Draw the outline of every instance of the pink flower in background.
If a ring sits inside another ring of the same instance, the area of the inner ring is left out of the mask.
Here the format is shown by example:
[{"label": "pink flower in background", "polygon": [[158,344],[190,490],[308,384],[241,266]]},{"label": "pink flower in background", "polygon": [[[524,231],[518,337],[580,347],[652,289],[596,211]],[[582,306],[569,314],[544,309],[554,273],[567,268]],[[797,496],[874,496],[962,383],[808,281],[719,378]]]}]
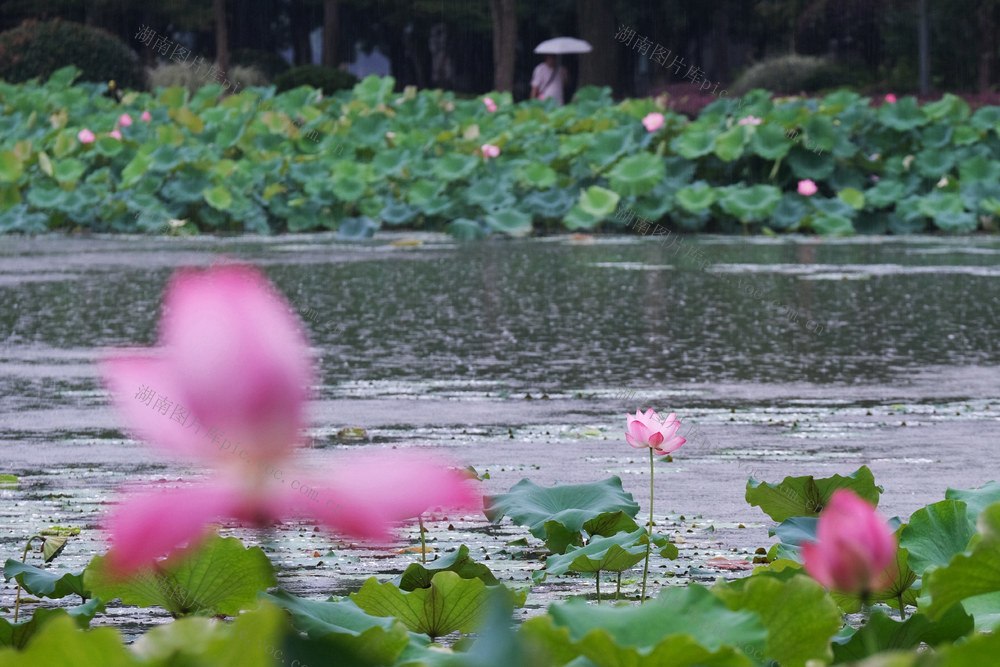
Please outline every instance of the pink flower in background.
[{"label": "pink flower in background", "polygon": [[664,116],[660,113],[653,112],[646,115],[641,121],[648,132],[655,132],[662,128],[664,124]]},{"label": "pink flower in background", "polygon": [[77,137],[80,143],[87,144],[93,143],[95,140],[95,136],[93,132],[88,129],[84,128],[78,132]]},{"label": "pink flower in background", "polygon": [[892,104],[896,103],[897,102],[897,98],[894,94],[890,93],[885,96],[885,102]]},{"label": "pink flower in background", "polygon": [[870,180],[874,183],[878,183],[880,179],[881,178],[877,175],[873,174],[870,176]]},{"label": "pink flower in background", "polygon": [[627,414],[626,442],[634,448],[651,448],[655,454],[665,455],[677,449],[685,443],[686,439],[675,434],[681,423],[675,420],[676,414],[672,413],[665,419],[660,419],[655,410],[649,409],[644,413],[637,410],[636,415]]},{"label": "pink flower in background", "polygon": [[132,125],[133,121],[130,115],[124,112],[119,118],[117,122],[123,127],[128,127]]},{"label": "pink flower in background", "polygon": [[500,154],[500,150],[497,146],[489,144],[483,144],[481,148],[482,155],[486,159],[498,157]]},{"label": "pink flower in background", "polygon": [[763,119],[756,117],[752,116],[748,116],[739,120],[737,125],[760,125]]},{"label": "pink flower in background", "polygon": [[487,97],[483,101],[483,102],[489,112],[496,112],[498,108],[495,102],[491,98]]},{"label": "pink flower in background", "polygon": [[803,545],[802,550],[805,570],[820,583],[830,589],[864,595],[885,588],[893,576],[897,546],[894,534],[889,525],[870,504],[847,488],[835,491],[819,518],[817,526],[817,542]]},{"label": "pink flower in background", "polygon": [[122,135],[117,129],[110,131],[109,136],[114,138],[118,140],[122,140]]},{"label": "pink flower in background", "polygon": [[264,526],[287,517],[309,517],[327,526],[361,538],[384,539],[390,536],[392,523],[437,506],[473,507],[481,501],[463,475],[425,457],[408,453],[355,455],[341,460],[328,473],[304,468],[300,474],[294,470],[309,389],[317,380],[302,326],[286,302],[254,268],[230,265],[205,271],[181,271],[174,275],[165,293],[158,348],[122,351],[102,363],[102,374],[114,401],[138,435],[171,454],[197,459],[215,470],[208,481],[166,490],[134,490],[112,511],[105,524],[113,543],[108,563],[123,576],[202,535],[209,523],[226,518]]},{"label": "pink flower in background", "polygon": [[151,115],[147,110],[142,113],[140,117],[142,121],[148,122],[151,121]]},{"label": "pink flower in background", "polygon": [[800,195],[807,196],[813,196],[818,190],[816,185],[811,179],[805,179],[800,181],[799,181],[797,190]]}]

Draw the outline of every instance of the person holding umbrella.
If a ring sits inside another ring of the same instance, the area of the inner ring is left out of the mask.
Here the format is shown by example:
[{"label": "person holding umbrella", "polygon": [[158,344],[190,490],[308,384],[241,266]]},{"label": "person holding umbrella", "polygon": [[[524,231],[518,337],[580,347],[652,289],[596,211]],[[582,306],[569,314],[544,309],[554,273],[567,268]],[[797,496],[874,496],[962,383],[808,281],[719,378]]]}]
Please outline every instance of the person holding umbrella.
[{"label": "person holding umbrella", "polygon": [[568,77],[566,69],[558,62],[557,55],[565,53],[586,53],[591,51],[592,47],[585,41],[573,38],[561,37],[544,41],[535,48],[534,52],[546,55],[546,60],[534,69],[531,81],[531,99],[554,99],[559,106],[564,105],[564,87],[567,82]]}]

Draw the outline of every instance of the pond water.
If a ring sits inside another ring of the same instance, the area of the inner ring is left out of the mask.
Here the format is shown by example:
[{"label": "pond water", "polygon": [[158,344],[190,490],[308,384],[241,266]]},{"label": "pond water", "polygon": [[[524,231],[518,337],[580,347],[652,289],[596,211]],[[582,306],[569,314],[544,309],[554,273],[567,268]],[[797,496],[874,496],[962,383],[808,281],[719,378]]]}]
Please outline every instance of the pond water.
[{"label": "pond water", "polygon": [[[885,489],[880,506],[886,515],[902,515],[943,497],[946,487],[969,488],[995,478],[1000,414],[1000,239],[923,237],[846,239],[694,237],[674,246],[640,237],[558,237],[465,244],[434,234],[387,234],[368,244],[346,244],[329,235],[250,238],[45,237],[0,239],[0,449],[0,472],[19,476],[19,485],[0,490],[0,545],[4,557],[18,558],[26,538],[51,523],[82,528],[53,566],[78,570],[107,546],[96,527],[119,484],[134,480],[180,486],[203,477],[205,470],[165,459],[124,432],[98,381],[94,363],[108,347],[155,344],[160,295],[173,270],[228,258],[257,263],[303,315],[322,374],[303,462],[324,467],[350,449],[424,447],[491,474],[483,490],[498,494],[526,475],[538,483],[585,482],[617,474],[644,508],[648,507],[647,459],[624,443],[624,413],[641,406],[677,413],[689,442],[657,468],[656,522],[680,542],[681,558],[656,563],[657,586],[734,575],[705,562],[712,557],[745,558],[768,543],[769,519],[742,499],[747,476],[776,481],[787,475],[848,473],[867,464]],[[415,558],[416,529],[404,528],[391,554],[337,541],[303,521],[263,535],[230,526],[222,530],[271,551],[283,587],[301,595],[345,594],[372,573],[399,572]],[[505,544],[528,534],[507,521],[492,529],[483,517],[437,517],[426,525],[439,553],[465,543],[505,577],[527,586],[538,552]],[[592,590],[593,581],[567,575],[534,588],[524,612],[530,615],[560,596]],[[166,618],[162,613],[112,606],[95,623],[117,623],[127,632]],[[345,427],[364,428],[368,437],[350,442],[336,435]],[[13,605],[14,585],[0,583],[0,607]],[[633,590],[641,567],[625,579]]]}]

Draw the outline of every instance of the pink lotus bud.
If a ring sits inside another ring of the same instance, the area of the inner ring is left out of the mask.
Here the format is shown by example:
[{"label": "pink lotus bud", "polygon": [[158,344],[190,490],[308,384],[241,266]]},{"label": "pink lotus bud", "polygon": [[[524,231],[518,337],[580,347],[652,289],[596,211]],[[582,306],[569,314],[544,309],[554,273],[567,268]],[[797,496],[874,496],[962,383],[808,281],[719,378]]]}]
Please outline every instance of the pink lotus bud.
[{"label": "pink lotus bud", "polygon": [[498,108],[494,101],[491,98],[487,97],[483,101],[483,102],[489,112],[496,112]]},{"label": "pink lotus bud", "polygon": [[646,115],[641,121],[649,133],[650,132],[655,132],[664,126],[664,116],[660,113],[653,112]]},{"label": "pink lotus bud", "polygon": [[124,112],[118,119],[118,124],[123,127],[128,127],[132,125],[133,121],[130,115]]},{"label": "pink lotus bud", "polygon": [[485,159],[494,158],[500,156],[500,150],[497,146],[489,144],[483,144],[481,148],[482,153]]},{"label": "pink lotus bud", "polygon": [[94,133],[89,130],[85,128],[80,131],[77,136],[80,143],[85,144],[89,144],[95,142],[95,137]]},{"label": "pink lotus bud", "polygon": [[816,185],[811,179],[805,179],[800,181],[799,181],[797,190],[800,195],[807,196],[813,196],[818,190]]},{"label": "pink lotus bud", "polygon": [[122,140],[122,136],[118,129],[110,131],[109,136],[118,140]]},{"label": "pink lotus bud", "polygon": [[868,593],[886,588],[894,573],[897,545],[893,532],[888,524],[870,504],[848,489],[838,489],[832,496],[820,516],[817,527],[817,542],[802,546],[805,570],[822,585],[838,591],[861,594],[865,598]]},{"label": "pink lotus bud", "polygon": [[897,98],[894,94],[890,93],[885,96],[885,102],[892,104],[896,103],[897,102]]},{"label": "pink lotus bud", "polygon": [[148,111],[144,111],[140,116],[141,120],[147,122],[151,121],[151,115]]},{"label": "pink lotus bud", "polygon": [[748,116],[739,120],[737,125],[760,125],[763,119],[752,116]]},{"label": "pink lotus bud", "polygon": [[651,448],[655,454],[665,455],[677,449],[686,442],[685,438],[676,435],[676,431],[680,426],[680,422],[675,420],[676,413],[672,413],[665,419],[661,419],[654,410],[648,409],[645,414],[637,410],[635,416],[628,414],[627,419],[626,442],[634,448]]}]

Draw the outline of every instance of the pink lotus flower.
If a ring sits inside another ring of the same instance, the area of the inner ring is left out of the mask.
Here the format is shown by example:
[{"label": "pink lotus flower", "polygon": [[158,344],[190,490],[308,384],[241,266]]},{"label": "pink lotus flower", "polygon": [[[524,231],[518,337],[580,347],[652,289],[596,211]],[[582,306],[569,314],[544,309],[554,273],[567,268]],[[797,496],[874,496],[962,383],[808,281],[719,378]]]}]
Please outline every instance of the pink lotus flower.
[{"label": "pink lotus flower", "polygon": [[641,121],[649,133],[650,132],[655,132],[662,128],[664,124],[664,116],[660,113],[653,112],[646,115]]},{"label": "pink lotus flower", "polygon": [[124,112],[119,118],[117,122],[120,126],[124,127],[128,127],[132,125],[133,121],[130,115]]},{"label": "pink lotus flower", "polygon": [[84,128],[78,132],[77,137],[80,143],[85,144],[89,144],[95,142],[95,136],[93,132],[88,129]]},{"label": "pink lotus flower", "polygon": [[893,532],[888,524],[871,505],[848,489],[838,489],[833,495],[820,516],[817,527],[817,542],[804,545],[802,551],[806,571],[821,584],[833,590],[860,594],[865,598],[868,593],[883,589],[889,584],[894,573],[897,545]]},{"label": "pink lotus flower", "polygon": [[391,524],[437,506],[471,507],[479,502],[464,476],[416,454],[398,453],[347,457],[332,471],[294,470],[308,390],[316,380],[304,332],[285,301],[254,268],[230,265],[205,271],[181,271],[173,277],[166,291],[158,348],[121,353],[102,362],[102,373],[115,403],[139,435],[172,454],[199,459],[215,470],[208,482],[165,490],[135,491],[114,509],[106,523],[113,544],[108,556],[112,569],[125,576],[186,542],[198,539],[209,523],[227,517],[261,526],[289,517],[307,516],[329,527],[361,538],[384,539],[391,535]]},{"label": "pink lotus flower", "polygon": [[483,101],[488,111],[492,113],[497,111],[498,108],[495,102],[491,98],[487,97]]},{"label": "pink lotus flower", "polygon": [[890,93],[885,96],[885,102],[892,104],[896,103],[897,102],[897,98],[894,94]]},{"label": "pink lotus flower", "polygon": [[118,129],[110,131],[109,136],[118,140],[122,140],[122,136]]},{"label": "pink lotus flower", "polygon": [[807,196],[813,196],[818,190],[816,185],[811,179],[805,179],[800,181],[799,181],[797,190],[800,195]]},{"label": "pink lotus flower", "polygon": [[737,125],[760,125],[763,119],[756,117],[752,116],[748,116],[739,120]]},{"label": "pink lotus flower", "polygon": [[675,434],[681,423],[675,420],[676,414],[672,412],[665,420],[660,418],[654,410],[648,409],[645,414],[637,410],[636,416],[627,415],[626,442],[634,448],[651,448],[655,454],[665,455],[677,449],[685,443],[686,439]]},{"label": "pink lotus flower", "polygon": [[152,119],[151,115],[147,110],[142,113],[140,117],[142,121],[148,122]]},{"label": "pink lotus flower", "polygon": [[497,146],[489,144],[482,144],[481,151],[484,159],[494,158],[500,156],[500,150]]}]

